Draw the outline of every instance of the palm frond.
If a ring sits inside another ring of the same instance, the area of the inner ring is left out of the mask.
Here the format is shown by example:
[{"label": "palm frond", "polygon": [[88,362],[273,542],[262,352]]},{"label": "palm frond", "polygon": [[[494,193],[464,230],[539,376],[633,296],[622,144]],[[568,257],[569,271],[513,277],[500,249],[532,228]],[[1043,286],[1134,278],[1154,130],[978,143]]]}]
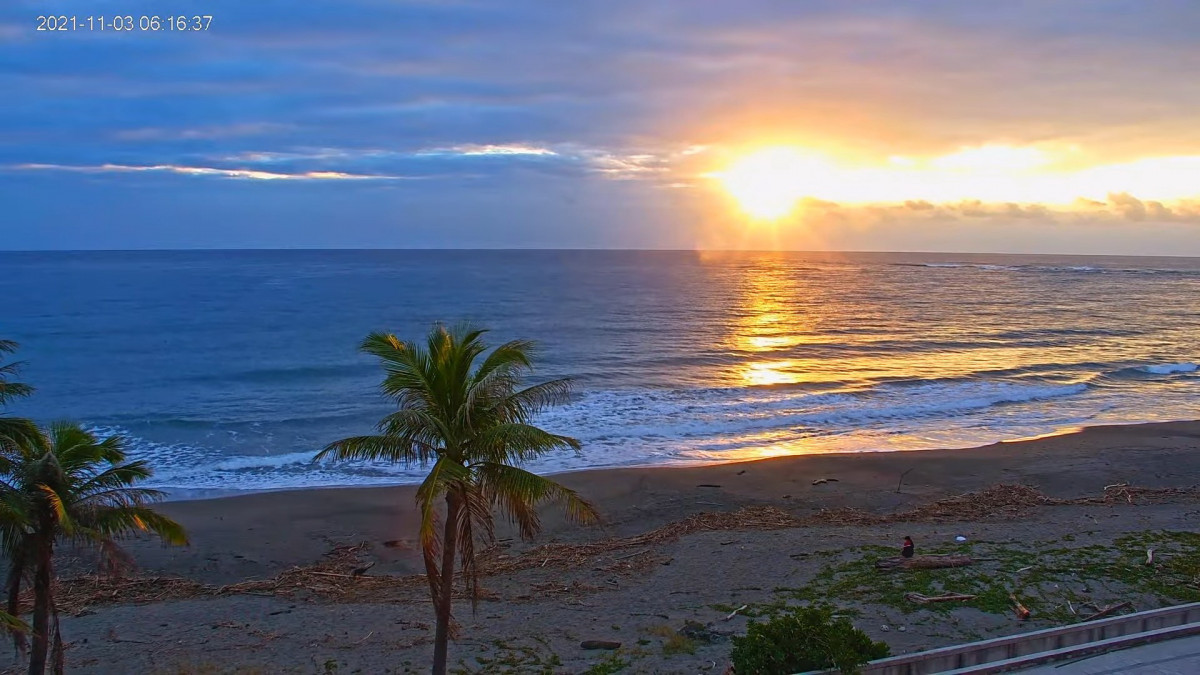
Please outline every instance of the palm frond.
[{"label": "palm frond", "polygon": [[75,528],[74,522],[63,498],[53,487],[45,484],[41,484],[35,487],[42,492],[49,505],[57,529],[67,536],[73,536]]},{"label": "palm frond", "polygon": [[440,521],[437,512],[438,499],[457,485],[465,484],[471,477],[468,470],[447,457],[441,457],[436,462],[425,479],[417,489],[415,497],[421,516],[421,523],[419,534],[428,579],[430,584],[433,603],[437,604],[441,591],[436,579],[440,576],[440,564],[437,559],[441,554],[443,544],[438,528]]},{"label": "palm frond", "polygon": [[76,508],[93,508],[140,507],[162,501],[166,496],[165,492],[153,489],[114,486],[107,489],[91,490],[80,495],[76,502]]},{"label": "palm frond", "polygon": [[91,433],[79,425],[71,422],[57,421],[49,426],[48,435],[53,452],[46,455],[52,456],[61,471],[67,474],[73,474],[81,469],[103,462],[108,462],[108,448]]},{"label": "palm frond", "polygon": [[498,346],[485,358],[476,371],[475,378],[477,382],[486,379],[496,373],[519,376],[532,368],[532,359],[536,348],[534,342],[529,340],[512,340]]},{"label": "palm frond", "polygon": [[[0,450],[8,452],[18,451],[24,447],[39,445],[41,432],[33,421],[23,418],[0,416]],[[0,465],[0,473],[8,473],[4,467]],[[3,457],[3,461],[12,461],[7,457]],[[0,399],[0,404],[4,403]]]},{"label": "palm frond", "polygon": [[316,455],[315,460],[329,459],[344,460],[389,461],[405,464],[417,464],[427,462],[436,455],[436,451],[428,446],[401,435],[371,435],[347,438],[331,443]]},{"label": "palm frond", "polygon": [[361,343],[360,350],[380,358],[385,369],[385,377],[380,387],[384,394],[396,401],[400,409],[423,409],[435,411],[442,407],[436,395],[437,385],[431,375],[434,370],[427,353],[412,343],[400,341],[395,335],[383,333],[372,333]]},{"label": "palm frond", "polygon": [[476,610],[479,593],[478,575],[475,552],[475,535],[473,530],[474,514],[475,509],[471,507],[472,502],[485,502],[482,496],[473,485],[467,484],[459,492],[461,507],[457,515],[457,521],[454,528],[456,535],[456,549],[459,555],[460,567],[464,582],[471,592],[473,614]]},{"label": "palm frond", "polygon": [[91,476],[84,478],[75,491],[80,500],[92,499],[96,495],[111,495],[115,492],[125,497],[139,496],[144,501],[159,501],[164,494],[158,491],[128,488],[133,484],[152,476],[152,471],[146,462],[140,460],[124,464],[120,464],[101,469],[97,472],[93,471]]},{"label": "palm frond", "polygon": [[[0,405],[6,405],[14,399],[28,396],[35,390],[31,385],[13,381],[9,378],[15,377],[24,363],[17,361],[0,364]],[[19,346],[16,342],[9,340],[0,340],[0,354],[7,354],[14,353]]]},{"label": "palm frond", "polygon": [[511,413],[514,419],[525,421],[533,414],[548,407],[569,404],[573,386],[572,381],[566,377],[530,386],[515,392],[503,399],[503,407]]},{"label": "palm frond", "polygon": [[491,462],[478,465],[477,472],[481,486],[490,499],[518,525],[524,538],[531,538],[541,528],[535,507],[546,502],[556,502],[562,506],[568,518],[576,522],[589,523],[598,521],[599,515],[594,507],[572,490],[552,480],[513,466]]},{"label": "palm frond", "polygon": [[431,455],[440,451],[444,446],[447,438],[453,435],[451,428],[438,416],[425,409],[402,408],[382,418],[376,427],[382,434],[405,438]]},{"label": "palm frond", "polygon": [[551,433],[529,424],[521,423],[497,424],[481,432],[471,442],[471,458],[483,461],[509,463],[526,461],[556,450],[579,450],[582,444],[576,439]]},{"label": "palm frond", "polygon": [[143,506],[121,505],[97,508],[89,512],[86,521],[89,538],[98,542],[102,539],[120,539],[136,533],[154,534],[167,545],[187,545],[189,541],[184,529],[180,524],[150,508]]}]

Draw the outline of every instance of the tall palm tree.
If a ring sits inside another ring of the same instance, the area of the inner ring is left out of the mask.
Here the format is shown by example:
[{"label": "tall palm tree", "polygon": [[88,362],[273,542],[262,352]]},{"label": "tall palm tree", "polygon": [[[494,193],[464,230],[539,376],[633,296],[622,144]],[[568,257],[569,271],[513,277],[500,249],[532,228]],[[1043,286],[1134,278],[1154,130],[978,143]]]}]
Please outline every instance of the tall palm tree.
[{"label": "tall palm tree", "polygon": [[[482,338],[485,331],[463,326],[450,330],[439,324],[433,327],[423,347],[390,334],[372,333],[363,342],[360,349],[381,359],[386,373],[380,388],[399,408],[377,424],[378,434],[348,438],[330,444],[316,457],[346,460],[381,460],[432,467],[415,494],[421,516],[420,537],[426,571],[437,619],[433,673],[440,675],[446,672],[456,555],[474,598],[478,588],[474,543],[477,535],[486,543],[494,537],[494,509],[498,509],[516,524],[523,538],[532,538],[540,529],[537,506],[548,501],[560,504],[572,520],[585,523],[599,519],[596,510],[573,491],[517,465],[553,450],[580,449],[578,440],[544,431],[530,423],[537,410],[568,400],[570,380],[560,379],[522,388],[522,377],[531,370],[532,343],[521,340],[506,342],[488,353]],[[440,516],[437,503],[444,497],[446,514]]]},{"label": "tall palm tree", "polygon": [[[149,467],[142,461],[126,462],[122,439],[116,435],[101,440],[75,423],[57,423],[45,432],[12,444],[0,457],[0,548],[10,564],[6,584],[8,613],[18,614],[18,598],[25,582],[32,580],[34,601],[29,674],[43,675],[49,651],[55,674],[63,671],[63,650],[52,586],[54,546],[60,540],[97,547],[106,563],[118,560],[117,540],[140,531],[156,535],[171,545],[187,543],[183,527],[148,506],[163,497],[161,492],[133,487],[135,483],[151,475]],[[18,649],[24,646],[23,636],[16,636]]]}]

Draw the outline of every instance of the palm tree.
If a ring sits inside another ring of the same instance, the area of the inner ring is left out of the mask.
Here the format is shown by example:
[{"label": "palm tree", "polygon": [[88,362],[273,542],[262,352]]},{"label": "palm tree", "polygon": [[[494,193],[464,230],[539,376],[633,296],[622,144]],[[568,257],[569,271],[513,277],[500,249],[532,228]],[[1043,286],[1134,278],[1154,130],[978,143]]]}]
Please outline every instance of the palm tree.
[{"label": "palm tree", "polygon": [[[434,675],[446,673],[456,555],[473,598],[477,597],[478,583],[474,544],[476,536],[489,543],[494,537],[494,510],[498,508],[516,524],[522,537],[530,539],[541,529],[537,506],[548,501],[560,504],[572,520],[584,523],[598,520],[597,511],[573,491],[517,465],[551,451],[581,448],[578,440],[544,431],[530,423],[537,410],[568,400],[570,380],[560,379],[521,388],[522,377],[531,369],[532,342],[520,340],[504,343],[487,354],[482,331],[463,325],[450,331],[440,324],[433,327],[423,347],[390,334],[372,333],[363,342],[360,349],[381,359],[386,373],[381,386],[383,393],[396,402],[399,409],[380,420],[376,435],[353,437],[334,442],[317,455],[317,459],[388,461],[432,467],[415,494],[421,516],[420,539],[436,617]],[[436,507],[442,497],[445,501],[444,522]]]},{"label": "palm tree", "polygon": [[[53,659],[53,672],[62,673],[63,648],[52,590],[54,545],[60,540],[97,547],[103,560],[112,564],[120,553],[115,540],[140,532],[151,533],[171,544],[187,543],[182,526],[148,507],[163,497],[161,492],[133,487],[136,482],[151,475],[149,467],[142,461],[126,462],[122,439],[116,435],[101,440],[75,423],[58,423],[38,435],[12,444],[0,457],[0,548],[10,563],[6,584],[8,613],[18,614],[18,599],[24,583],[32,579],[34,601],[29,674],[40,675],[45,671],[48,651]],[[23,636],[16,635],[18,649],[24,646]]]}]

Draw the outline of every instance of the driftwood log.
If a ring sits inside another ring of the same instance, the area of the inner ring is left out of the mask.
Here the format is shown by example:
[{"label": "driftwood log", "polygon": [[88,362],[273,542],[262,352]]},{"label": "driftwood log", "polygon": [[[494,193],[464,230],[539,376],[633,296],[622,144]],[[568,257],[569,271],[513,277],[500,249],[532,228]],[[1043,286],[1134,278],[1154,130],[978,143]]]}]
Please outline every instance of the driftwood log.
[{"label": "driftwood log", "polygon": [[911,558],[896,557],[883,559],[876,561],[875,567],[880,570],[895,570],[951,568],[971,565],[976,561],[969,556],[957,555],[929,555],[925,556],[915,556]]},{"label": "driftwood log", "polygon": [[1132,602],[1126,601],[1112,605],[1100,610],[1093,614],[1083,619],[1085,622],[1107,617],[1119,611],[1133,608]]}]

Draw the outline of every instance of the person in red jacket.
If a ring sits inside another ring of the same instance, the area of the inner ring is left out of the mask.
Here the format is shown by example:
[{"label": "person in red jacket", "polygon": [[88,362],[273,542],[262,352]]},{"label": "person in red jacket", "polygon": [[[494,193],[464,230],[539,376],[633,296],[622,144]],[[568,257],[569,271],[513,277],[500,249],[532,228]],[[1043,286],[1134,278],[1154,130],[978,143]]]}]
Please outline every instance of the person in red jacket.
[{"label": "person in red jacket", "polygon": [[914,556],[915,548],[914,543],[910,536],[905,536],[901,552],[902,557],[907,558],[911,558]]}]

